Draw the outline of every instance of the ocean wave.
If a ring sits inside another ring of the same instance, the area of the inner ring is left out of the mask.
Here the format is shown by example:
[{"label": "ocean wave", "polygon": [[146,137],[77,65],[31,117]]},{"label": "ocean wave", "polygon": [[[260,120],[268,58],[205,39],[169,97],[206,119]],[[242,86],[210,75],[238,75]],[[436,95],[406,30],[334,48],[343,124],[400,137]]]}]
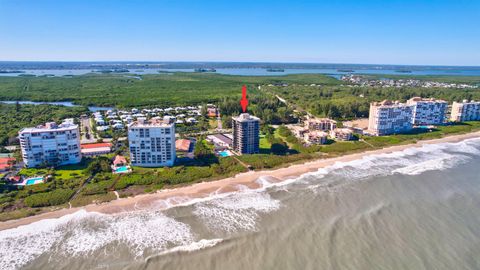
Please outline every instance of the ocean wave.
[{"label": "ocean wave", "polygon": [[144,251],[148,249],[157,250],[165,250],[171,245],[185,245],[193,242],[193,235],[189,226],[159,212],[147,212],[143,211],[110,215],[88,212],[81,210],[73,214],[56,219],[44,220],[13,229],[5,230],[0,232],[0,269],[4,270],[17,268],[28,263],[45,252],[52,251],[57,255],[66,256],[84,256],[106,247],[111,244],[122,244],[127,246],[135,257],[143,255]]},{"label": "ocean wave", "polygon": [[228,232],[234,232],[238,230],[256,230],[256,220],[258,219],[259,213],[265,213],[276,210],[280,207],[280,201],[273,199],[267,192],[260,192],[253,190],[250,190],[239,193],[233,193],[226,197],[212,200],[207,202],[199,203],[195,205],[194,214],[202,219],[212,231],[220,230]]},{"label": "ocean wave", "polygon": [[[156,256],[160,256],[173,253],[182,252],[191,252],[213,247],[222,242],[223,242],[223,239],[219,238],[215,239],[202,239],[198,241],[185,245],[181,246],[177,246],[173,248],[166,250],[155,255]],[[148,257],[147,260],[149,259]]]}]

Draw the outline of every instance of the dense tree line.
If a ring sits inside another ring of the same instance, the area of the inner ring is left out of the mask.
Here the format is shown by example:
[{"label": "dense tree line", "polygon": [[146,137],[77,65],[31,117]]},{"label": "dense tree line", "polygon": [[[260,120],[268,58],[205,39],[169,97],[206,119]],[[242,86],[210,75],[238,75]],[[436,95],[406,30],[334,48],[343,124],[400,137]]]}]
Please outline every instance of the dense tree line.
[{"label": "dense tree line", "polygon": [[0,145],[5,145],[10,142],[14,142],[21,128],[39,125],[49,121],[53,121],[58,122],[66,118],[76,117],[88,111],[86,107],[71,107],[47,105],[26,105],[4,104],[0,104]]}]

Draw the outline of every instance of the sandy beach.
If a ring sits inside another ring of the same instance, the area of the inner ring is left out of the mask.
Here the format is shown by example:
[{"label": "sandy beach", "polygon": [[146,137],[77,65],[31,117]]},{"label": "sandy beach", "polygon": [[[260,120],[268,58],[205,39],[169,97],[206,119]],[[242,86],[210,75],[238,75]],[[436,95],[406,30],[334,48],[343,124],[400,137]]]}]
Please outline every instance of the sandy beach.
[{"label": "sandy beach", "polygon": [[207,182],[203,182],[179,188],[162,190],[155,193],[138,195],[134,197],[124,198],[101,204],[94,204],[81,207],[58,210],[20,219],[3,222],[0,223],[0,230],[3,230],[29,224],[40,220],[57,218],[83,209],[89,212],[97,212],[107,214],[112,214],[143,209],[147,210],[151,207],[157,209],[187,202],[190,200],[204,198],[216,193],[220,193],[233,192],[238,190],[238,185],[243,185],[252,188],[259,188],[261,184],[256,181],[261,177],[269,177],[269,181],[283,181],[300,176],[307,173],[316,171],[322,168],[330,166],[338,162],[347,162],[359,159],[367,155],[391,153],[413,147],[420,147],[426,144],[450,143],[480,137],[480,132],[449,136],[439,139],[420,141],[414,144],[400,145],[332,158],[320,159],[277,169],[242,173],[232,177],[220,180]]}]

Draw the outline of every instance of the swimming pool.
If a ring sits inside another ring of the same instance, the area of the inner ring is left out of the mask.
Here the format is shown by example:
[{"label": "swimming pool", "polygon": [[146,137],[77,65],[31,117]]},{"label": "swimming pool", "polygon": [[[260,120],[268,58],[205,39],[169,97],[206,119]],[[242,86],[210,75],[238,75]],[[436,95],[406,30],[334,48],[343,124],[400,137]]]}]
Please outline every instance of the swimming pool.
[{"label": "swimming pool", "polygon": [[219,155],[222,157],[226,157],[231,156],[231,155],[230,151],[227,150],[219,152]]},{"label": "swimming pool", "polygon": [[129,170],[128,166],[123,166],[119,167],[115,169],[115,173],[125,173],[129,171]]},{"label": "swimming pool", "polygon": [[34,178],[26,179],[25,184],[26,186],[31,185],[43,183],[43,177],[36,177]]}]

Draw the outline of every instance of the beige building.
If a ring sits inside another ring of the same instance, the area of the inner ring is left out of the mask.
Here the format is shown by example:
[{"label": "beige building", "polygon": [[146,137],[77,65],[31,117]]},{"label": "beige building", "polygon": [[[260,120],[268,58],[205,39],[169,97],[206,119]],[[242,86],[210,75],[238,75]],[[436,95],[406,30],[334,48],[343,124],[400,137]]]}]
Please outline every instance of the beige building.
[{"label": "beige building", "polygon": [[233,149],[236,153],[240,155],[245,154],[254,154],[259,153],[259,140],[260,120],[258,117],[252,116],[247,113],[243,113],[236,117],[232,117],[233,137]]},{"label": "beige building", "polygon": [[353,132],[351,129],[345,128],[337,128],[331,131],[330,132],[330,137],[341,141],[348,141],[353,139]]},{"label": "beige building", "polygon": [[332,130],[336,128],[336,121],[331,119],[325,118],[315,118],[305,121],[305,127],[309,129],[311,131],[316,130],[323,131]]},{"label": "beige building", "polygon": [[480,120],[480,102],[470,101],[465,100],[461,103],[457,102],[453,102],[450,120],[453,121],[457,122],[470,121]]},{"label": "beige building", "polygon": [[413,127],[412,121],[414,108],[415,106],[402,103],[385,100],[381,102],[375,102],[371,103],[370,107],[369,120],[369,132],[375,135],[379,136],[406,132],[410,131]]},{"label": "beige building", "polygon": [[304,139],[307,144],[324,144],[326,143],[328,138],[328,134],[326,132],[322,131],[311,131],[309,132],[304,134]]}]

